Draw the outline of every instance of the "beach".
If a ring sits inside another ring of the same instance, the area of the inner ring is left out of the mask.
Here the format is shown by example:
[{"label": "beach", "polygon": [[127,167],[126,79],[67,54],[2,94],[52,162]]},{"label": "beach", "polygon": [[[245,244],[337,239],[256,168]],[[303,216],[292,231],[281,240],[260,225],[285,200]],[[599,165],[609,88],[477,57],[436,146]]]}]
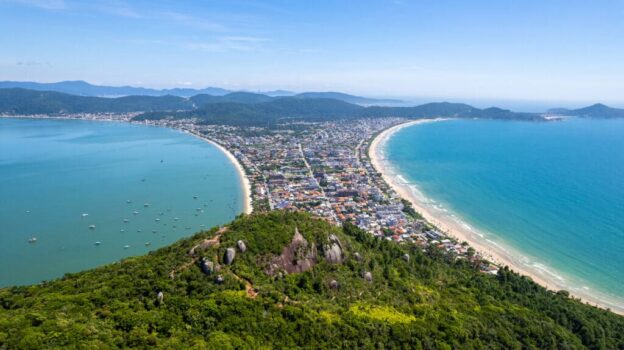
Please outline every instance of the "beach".
[{"label": "beach", "polygon": [[529,277],[537,283],[553,291],[566,290],[572,295],[588,303],[599,307],[608,308],[617,313],[624,314],[624,306],[610,301],[595,291],[589,292],[584,288],[566,283],[566,279],[558,272],[553,271],[545,266],[537,264],[525,264],[526,260],[521,253],[512,248],[490,239],[484,234],[474,229],[455,214],[449,212],[424,195],[415,184],[411,183],[395,170],[385,156],[384,149],[387,142],[393,134],[406,127],[419,124],[449,120],[440,118],[412,121],[394,126],[383,131],[372,140],[369,150],[369,156],[375,169],[382,174],[383,179],[396,191],[399,196],[409,201],[417,212],[443,232],[461,242],[466,241],[485,258],[500,266],[509,266],[512,270]]},{"label": "beach", "polygon": [[245,202],[244,207],[244,214],[251,214],[253,210],[252,199],[252,190],[250,181],[247,177],[243,167],[232,153],[224,147],[218,143],[197,133],[193,132],[189,130],[183,130],[186,132],[201,139],[202,140],[211,144],[218,148],[221,152],[225,154],[228,159],[236,168],[238,172],[241,183],[244,193],[244,198]]}]

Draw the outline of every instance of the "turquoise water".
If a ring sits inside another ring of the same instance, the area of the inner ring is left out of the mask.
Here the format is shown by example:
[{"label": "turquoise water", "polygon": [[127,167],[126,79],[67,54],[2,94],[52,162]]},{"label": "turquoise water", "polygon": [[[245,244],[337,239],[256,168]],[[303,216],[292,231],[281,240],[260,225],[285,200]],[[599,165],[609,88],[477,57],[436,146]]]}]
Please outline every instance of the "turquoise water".
[{"label": "turquoise water", "polygon": [[602,120],[570,119],[565,121],[546,123],[457,120],[417,125],[399,130],[385,145],[385,156],[395,170],[413,184],[424,194],[496,243],[509,247],[523,255],[522,260],[529,265],[548,269],[571,287],[601,293],[621,307],[624,296],[624,120]]},{"label": "turquoise water", "polygon": [[[0,119],[0,267],[0,286],[32,283],[112,262],[124,257],[143,254],[188,236],[201,229],[228,222],[244,209],[243,192],[236,169],[217,148],[192,136],[170,129],[117,123],[63,120]],[[36,243],[27,242],[33,235],[38,239]]]}]

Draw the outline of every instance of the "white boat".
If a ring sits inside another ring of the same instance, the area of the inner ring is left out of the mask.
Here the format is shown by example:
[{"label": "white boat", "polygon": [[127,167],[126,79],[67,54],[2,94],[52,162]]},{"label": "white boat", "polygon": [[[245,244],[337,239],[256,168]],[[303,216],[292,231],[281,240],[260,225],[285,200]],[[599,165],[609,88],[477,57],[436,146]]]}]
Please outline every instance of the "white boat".
[{"label": "white boat", "polygon": [[95,244],[97,246],[98,246],[102,243],[100,241],[96,241]]},{"label": "white boat", "polygon": [[28,239],[28,243],[35,243],[37,242],[37,238],[34,236]]},{"label": "white boat", "polygon": [[89,229],[93,230],[97,227],[95,225],[91,225],[90,224]]},{"label": "white boat", "polygon": [[125,244],[124,249],[126,249],[130,248],[130,245],[126,245]]},{"label": "white boat", "polygon": [[132,201],[128,199],[127,201],[126,199],[126,203],[130,204],[131,202]]},{"label": "white boat", "polygon": [[124,224],[125,223],[128,223],[129,221],[129,219],[125,218],[127,219],[123,219]]},{"label": "white boat", "polygon": [[144,203],[144,207],[148,207],[151,205],[148,203]]},{"label": "white boat", "polygon": [[90,214],[86,213],[82,213],[81,215],[82,217],[86,217]]},{"label": "white boat", "polygon": [[152,244],[150,242],[146,242],[145,245],[145,246],[149,246]]},{"label": "white boat", "polygon": [[137,215],[140,213],[138,211],[134,211],[133,214],[133,215]]},{"label": "white boat", "polygon": [[161,220],[158,218],[156,218],[155,221],[158,222]]}]

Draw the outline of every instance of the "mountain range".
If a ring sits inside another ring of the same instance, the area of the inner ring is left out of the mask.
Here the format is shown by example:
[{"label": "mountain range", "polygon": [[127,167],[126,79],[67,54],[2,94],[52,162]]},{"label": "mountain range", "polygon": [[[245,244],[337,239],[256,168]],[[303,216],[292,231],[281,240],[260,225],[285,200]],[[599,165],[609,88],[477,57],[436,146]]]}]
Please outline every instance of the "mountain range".
[{"label": "mountain range", "polygon": [[613,108],[602,104],[595,104],[590,106],[582,108],[576,109],[569,109],[561,108],[551,109],[547,112],[552,115],[569,116],[573,116],[589,118],[624,118],[624,109]]},{"label": "mountain range", "polygon": [[465,104],[444,102],[427,104],[411,107],[400,107],[362,106],[337,99],[318,97],[314,94],[286,97],[273,97],[261,94],[245,92],[235,92],[220,96],[204,94],[196,95],[189,98],[169,95],[163,96],[129,96],[110,98],[72,95],[58,92],[29,90],[20,88],[0,89],[0,113],[7,115],[32,115],[37,114],[60,115],[80,113],[112,113],[145,112],[136,118],[140,120],[171,118],[169,119],[197,118],[205,123],[239,125],[269,125],[285,120],[323,121],[341,119],[392,117],[416,118],[437,117],[544,120],[539,114],[519,113],[497,108],[479,109]]},{"label": "mountain range", "polygon": [[[245,93],[249,93],[244,91],[236,91],[215,87],[209,87],[201,89],[184,88],[162,89],[153,89],[140,87],[124,86],[119,87],[95,85],[82,81],[66,81],[51,83],[25,82],[9,81],[0,81],[0,88],[20,88],[39,91],[53,91],[82,96],[101,97],[120,97],[133,95],[148,96],[162,96],[169,95],[183,97],[191,97],[197,95],[203,94],[215,96],[222,96],[236,92]],[[351,103],[364,105],[401,103],[403,101],[391,99],[378,99],[356,96],[338,92],[306,92],[298,94],[292,91],[280,90],[275,90],[259,93],[265,96],[273,97],[296,96],[302,98],[329,98],[336,99]]]}]

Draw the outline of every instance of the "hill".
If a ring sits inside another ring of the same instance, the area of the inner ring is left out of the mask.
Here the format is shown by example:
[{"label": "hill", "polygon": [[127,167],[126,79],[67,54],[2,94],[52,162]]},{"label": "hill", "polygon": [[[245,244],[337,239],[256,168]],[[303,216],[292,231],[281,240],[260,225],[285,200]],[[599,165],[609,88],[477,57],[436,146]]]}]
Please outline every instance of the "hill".
[{"label": "hill", "polygon": [[567,116],[575,116],[589,118],[624,118],[624,109],[613,108],[602,104],[594,104],[594,105],[578,109],[568,109],[562,108],[552,109],[548,111],[549,114]]},{"label": "hill", "polygon": [[335,99],[354,104],[364,105],[387,104],[398,103],[402,103],[403,101],[391,99],[379,99],[356,96],[338,92],[307,92],[303,93],[297,94],[293,97],[304,98],[316,98]]},{"label": "hill", "polygon": [[186,99],[170,95],[157,97],[153,96],[130,96],[115,98],[110,98],[79,96],[50,91],[39,91],[14,88],[12,89],[0,89],[0,113],[18,115],[51,114],[94,113],[116,113],[173,110],[171,111],[192,109],[191,103]]},{"label": "hill", "polygon": [[553,293],[506,269],[501,269],[498,275],[483,274],[465,261],[435,250],[424,252],[415,247],[378,239],[349,224],[339,228],[305,214],[278,211],[241,217],[221,229],[214,228],[148,254],[37,285],[0,289],[0,348],[18,349],[65,348],[304,348],[525,349],[616,349],[624,347],[624,318],[568,298],[565,292]]}]

